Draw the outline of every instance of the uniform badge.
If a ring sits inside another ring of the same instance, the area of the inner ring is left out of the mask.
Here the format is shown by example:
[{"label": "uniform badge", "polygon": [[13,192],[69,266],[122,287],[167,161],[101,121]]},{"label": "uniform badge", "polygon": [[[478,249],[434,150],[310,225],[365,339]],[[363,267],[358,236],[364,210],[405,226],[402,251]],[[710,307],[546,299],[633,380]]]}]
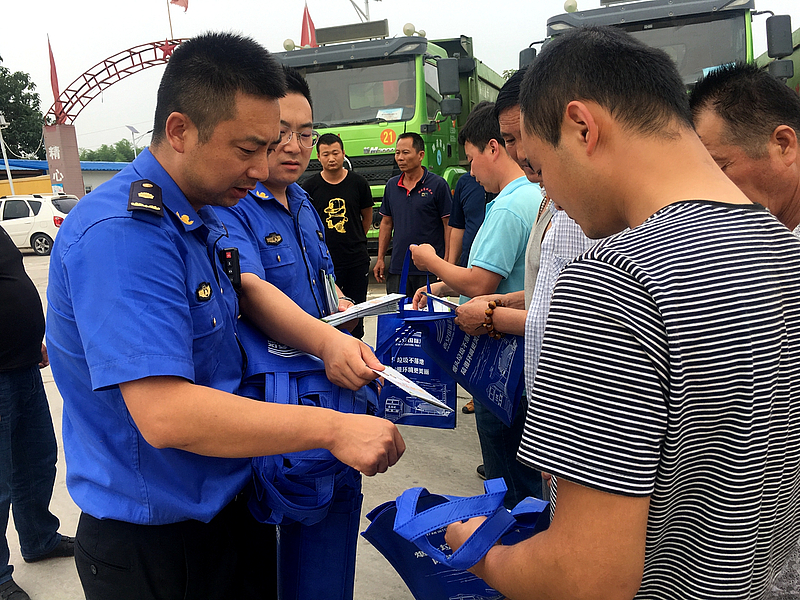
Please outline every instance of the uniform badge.
[{"label": "uniform badge", "polygon": [[282,243],[282,236],[277,233],[272,233],[265,237],[266,244],[271,245],[276,245]]},{"label": "uniform badge", "polygon": [[131,183],[127,210],[132,211],[143,211],[163,217],[163,212],[162,195],[160,187],[147,180],[139,180]]},{"label": "uniform badge", "polygon": [[196,298],[199,302],[203,302],[207,301],[211,298],[212,292],[211,286],[209,282],[203,282],[199,284],[199,285],[195,293],[196,294]]}]

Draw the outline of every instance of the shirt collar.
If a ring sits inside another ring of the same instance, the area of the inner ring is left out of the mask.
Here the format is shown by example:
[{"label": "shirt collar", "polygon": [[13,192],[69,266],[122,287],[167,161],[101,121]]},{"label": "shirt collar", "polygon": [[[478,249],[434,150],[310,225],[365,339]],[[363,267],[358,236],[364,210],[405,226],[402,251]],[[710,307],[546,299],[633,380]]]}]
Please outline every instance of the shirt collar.
[{"label": "shirt collar", "polygon": [[[298,183],[293,183],[288,186],[286,191],[290,212],[294,213],[297,206],[310,197],[306,191]],[[274,201],[283,208],[281,204],[277,201],[275,197],[266,187],[262,182],[258,182],[254,190],[248,192],[257,201],[263,202],[268,201]]]},{"label": "shirt collar", "polygon": [[[412,190],[407,190],[407,193],[409,193],[425,182],[428,172],[428,171],[423,165],[423,175],[419,181],[417,182]],[[406,189],[403,185],[404,178],[406,173],[402,172],[398,180],[398,187],[402,187]]]},{"label": "shirt collar", "polygon": [[168,211],[175,215],[186,231],[192,231],[203,225],[213,231],[224,231],[222,224],[216,216],[213,210],[206,206],[201,208],[198,214],[191,205],[180,188],[148,149],[144,149],[133,162],[133,167],[137,174],[144,179],[148,179],[160,187],[162,191],[162,202]]},{"label": "shirt collar", "polygon": [[498,198],[512,193],[521,187],[528,185],[534,185],[523,175],[513,180],[506,185],[500,192],[497,197]]}]

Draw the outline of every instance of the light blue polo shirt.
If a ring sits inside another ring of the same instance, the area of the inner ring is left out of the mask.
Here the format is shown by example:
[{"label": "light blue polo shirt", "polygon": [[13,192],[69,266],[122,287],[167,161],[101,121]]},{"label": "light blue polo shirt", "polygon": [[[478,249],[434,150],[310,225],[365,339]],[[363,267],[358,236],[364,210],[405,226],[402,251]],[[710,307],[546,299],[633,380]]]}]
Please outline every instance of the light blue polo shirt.
[{"label": "light blue polo shirt", "polygon": [[[502,294],[524,290],[525,256],[529,236],[536,219],[541,199],[540,189],[522,176],[509,183],[486,207],[486,216],[474,239],[470,252],[468,267],[476,266],[501,275],[503,279],[499,283],[495,293]],[[467,299],[462,296],[462,302]]]},{"label": "light blue polo shirt", "polygon": [[[234,330],[238,307],[236,295],[219,262],[217,251],[227,246],[223,225],[208,206],[195,212],[182,192],[147,149],[131,165],[81,200],[64,221],[51,254],[48,291],[47,344],[54,377],[64,402],[63,431],[69,493],[81,510],[97,518],[156,525],[192,519],[208,522],[244,487],[250,476],[250,460],[207,457],[175,449],[156,449],[144,440],[125,405],[118,384],[151,376],[176,376],[204,386],[235,394],[241,381],[243,360]],[[127,210],[132,181],[147,180],[162,189],[163,215]]]}]

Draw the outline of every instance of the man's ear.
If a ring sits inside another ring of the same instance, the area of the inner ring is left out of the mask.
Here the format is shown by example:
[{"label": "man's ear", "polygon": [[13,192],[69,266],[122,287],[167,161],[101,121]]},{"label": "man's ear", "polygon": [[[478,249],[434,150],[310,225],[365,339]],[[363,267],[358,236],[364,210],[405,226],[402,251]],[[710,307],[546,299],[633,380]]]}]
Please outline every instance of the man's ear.
[{"label": "man's ear", "polygon": [[493,160],[496,160],[500,156],[500,152],[499,152],[502,147],[499,142],[495,139],[490,139],[486,146],[490,148],[491,155]]},{"label": "man's ear", "polygon": [[599,139],[599,125],[592,109],[597,106],[593,104],[590,105],[581,101],[572,101],[567,105],[562,125],[562,139],[566,138],[575,141],[584,148],[587,155],[592,155],[596,150]]},{"label": "man's ear", "polygon": [[770,137],[769,143],[773,148],[777,149],[781,160],[786,166],[790,166],[797,161],[798,144],[797,135],[794,129],[787,125],[779,125],[773,132]]},{"label": "man's ear", "polygon": [[196,141],[196,128],[187,115],[179,112],[173,112],[167,118],[165,130],[165,136],[168,142],[177,153],[184,153],[188,145],[192,140]]}]

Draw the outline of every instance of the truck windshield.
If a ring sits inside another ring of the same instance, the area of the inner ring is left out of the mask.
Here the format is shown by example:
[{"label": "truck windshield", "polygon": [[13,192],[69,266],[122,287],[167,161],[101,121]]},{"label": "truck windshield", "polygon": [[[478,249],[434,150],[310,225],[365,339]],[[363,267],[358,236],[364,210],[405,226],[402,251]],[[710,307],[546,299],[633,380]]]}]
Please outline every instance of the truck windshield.
[{"label": "truck windshield", "polygon": [[314,120],[322,127],[383,121],[406,121],[412,119],[415,112],[416,92],[415,61],[411,59],[391,62],[383,61],[364,61],[355,63],[331,64],[300,68],[309,85],[314,103]]},{"label": "truck windshield", "polygon": [[695,83],[702,75],[712,68],[737,61],[746,61],[746,43],[745,20],[743,13],[733,13],[725,19],[720,14],[674,19],[661,22],[633,23],[621,26],[622,28],[647,45],[664,50],[675,62],[686,85]]}]

